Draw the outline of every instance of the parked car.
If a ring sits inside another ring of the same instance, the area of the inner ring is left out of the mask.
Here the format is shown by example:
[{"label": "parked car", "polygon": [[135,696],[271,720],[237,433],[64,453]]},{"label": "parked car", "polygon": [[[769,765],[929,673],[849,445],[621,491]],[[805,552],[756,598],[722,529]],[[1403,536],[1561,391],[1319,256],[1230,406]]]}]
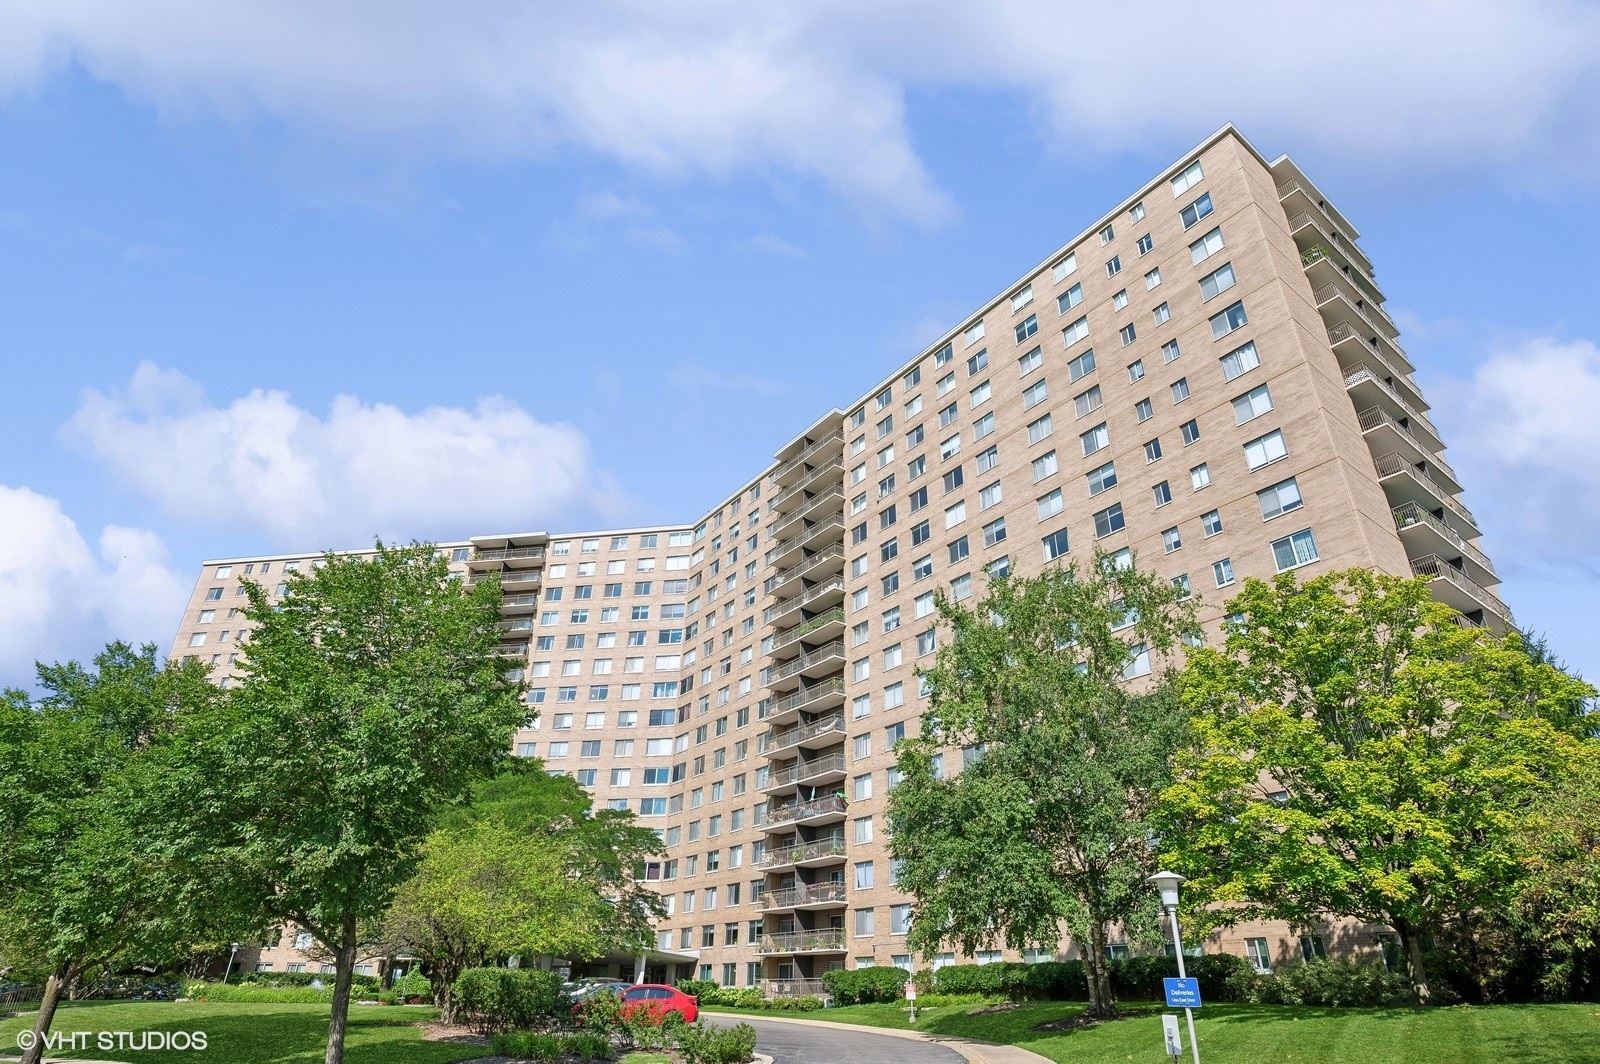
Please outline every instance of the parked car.
[{"label": "parked car", "polygon": [[697,998],[669,986],[658,984],[639,984],[627,988],[623,993],[623,1011],[625,1015],[630,1015],[640,1010],[659,1011],[663,1014],[678,1013],[686,1023],[695,1023],[698,1018],[698,1005]]}]

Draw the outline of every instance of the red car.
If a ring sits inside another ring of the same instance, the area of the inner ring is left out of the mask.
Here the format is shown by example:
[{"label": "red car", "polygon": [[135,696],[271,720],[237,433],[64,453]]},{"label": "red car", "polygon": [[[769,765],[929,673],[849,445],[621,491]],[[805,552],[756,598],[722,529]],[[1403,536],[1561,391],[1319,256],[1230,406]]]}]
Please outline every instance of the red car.
[{"label": "red car", "polygon": [[698,1018],[698,1003],[696,997],[681,992],[670,986],[659,984],[639,984],[627,988],[623,993],[623,1014],[631,1016],[641,1010],[648,1011],[651,1015],[663,1018],[670,1013],[678,1013],[686,1023],[695,1023]]}]

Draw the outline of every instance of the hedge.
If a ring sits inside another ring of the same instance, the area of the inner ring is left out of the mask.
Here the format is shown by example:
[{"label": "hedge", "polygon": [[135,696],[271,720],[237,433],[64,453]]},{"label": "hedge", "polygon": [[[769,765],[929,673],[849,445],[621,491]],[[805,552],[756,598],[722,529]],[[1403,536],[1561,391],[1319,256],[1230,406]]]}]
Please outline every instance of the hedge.
[{"label": "hedge", "polygon": [[[918,987],[940,995],[979,995],[1017,1000],[1087,1000],[1087,977],[1081,960],[1032,963],[1004,962],[981,965],[952,965],[939,968],[927,979],[919,972]],[[1177,959],[1165,956],[1108,960],[1109,975],[1113,994],[1120,999],[1157,1000],[1163,997],[1162,978],[1177,976]],[[1185,959],[1188,976],[1198,979],[1203,1000],[1223,1002],[1235,1000],[1236,992],[1229,979],[1237,973],[1251,970],[1247,960],[1232,955],[1218,954]]]},{"label": "hedge", "polygon": [[755,987],[725,987],[708,980],[680,979],[674,984],[679,991],[696,997],[699,1005],[706,1007],[757,1009],[772,1011],[814,1011],[825,1007],[821,998],[814,996],[767,999],[761,990]]},{"label": "hedge", "polygon": [[476,968],[462,971],[454,983],[452,993],[454,1001],[469,1025],[486,1034],[513,1029],[527,1029],[549,1024],[566,1012],[569,1004],[558,973],[534,969]]},{"label": "hedge", "polygon": [[836,970],[825,972],[821,978],[837,1005],[847,1005],[897,1001],[903,999],[905,986],[910,974],[897,967],[883,967],[876,966],[849,970]]},{"label": "hedge", "polygon": [[[336,976],[331,972],[267,972],[233,973],[227,981],[231,985],[254,985],[272,988],[287,988],[310,987],[313,982],[319,981],[327,987],[332,987]],[[360,992],[364,994],[375,993],[381,988],[381,979],[375,976],[352,973],[352,993]]]},{"label": "hedge", "polygon": [[193,982],[183,985],[181,996],[193,1000],[233,1003],[332,1003],[333,991],[331,985],[320,990],[303,986],[277,988],[246,984],[242,985],[200,982]]}]

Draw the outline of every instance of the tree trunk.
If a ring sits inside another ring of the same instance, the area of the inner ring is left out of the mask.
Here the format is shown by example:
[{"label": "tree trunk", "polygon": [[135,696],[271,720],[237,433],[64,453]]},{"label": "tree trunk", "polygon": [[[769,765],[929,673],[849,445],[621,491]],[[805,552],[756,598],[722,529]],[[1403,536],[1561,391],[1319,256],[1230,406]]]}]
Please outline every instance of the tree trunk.
[{"label": "tree trunk", "polygon": [[442,963],[435,966],[431,976],[435,981],[436,990],[435,995],[441,1011],[440,1018],[442,1023],[453,1025],[456,1021],[456,1006],[453,994],[453,986],[460,969],[453,965]]},{"label": "tree trunk", "polygon": [[327,1049],[324,1064],[343,1064],[345,1037],[352,979],[357,943],[357,927],[354,912],[346,910],[341,925],[341,941],[336,948],[336,979],[332,1003]]},{"label": "tree trunk", "polygon": [[22,1053],[21,1064],[40,1064],[45,1050],[44,1040],[51,1030],[52,1023],[66,983],[70,981],[70,967],[62,964],[51,972],[46,984],[32,1031],[34,1043]]},{"label": "tree trunk", "polygon": [[1083,951],[1089,1000],[1086,1015],[1099,1018],[1108,1018],[1115,1014],[1115,1002],[1112,994],[1106,960],[1106,931],[1104,922],[1092,916],[1089,922],[1089,943]]},{"label": "tree trunk", "polygon": [[1425,1007],[1432,1003],[1431,989],[1428,984],[1423,962],[1419,933],[1417,927],[1406,920],[1394,919],[1392,923],[1400,937],[1407,975],[1411,988],[1414,1006]]}]

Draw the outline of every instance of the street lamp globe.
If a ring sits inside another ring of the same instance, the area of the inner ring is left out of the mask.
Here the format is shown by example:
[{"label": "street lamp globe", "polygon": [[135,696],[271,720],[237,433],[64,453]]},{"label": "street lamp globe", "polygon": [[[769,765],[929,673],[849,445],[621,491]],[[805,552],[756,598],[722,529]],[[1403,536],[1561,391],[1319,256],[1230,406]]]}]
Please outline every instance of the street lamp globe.
[{"label": "street lamp globe", "polygon": [[1165,871],[1159,871],[1146,880],[1155,885],[1158,891],[1162,907],[1166,909],[1176,909],[1178,903],[1179,887],[1187,878],[1179,874]]}]

